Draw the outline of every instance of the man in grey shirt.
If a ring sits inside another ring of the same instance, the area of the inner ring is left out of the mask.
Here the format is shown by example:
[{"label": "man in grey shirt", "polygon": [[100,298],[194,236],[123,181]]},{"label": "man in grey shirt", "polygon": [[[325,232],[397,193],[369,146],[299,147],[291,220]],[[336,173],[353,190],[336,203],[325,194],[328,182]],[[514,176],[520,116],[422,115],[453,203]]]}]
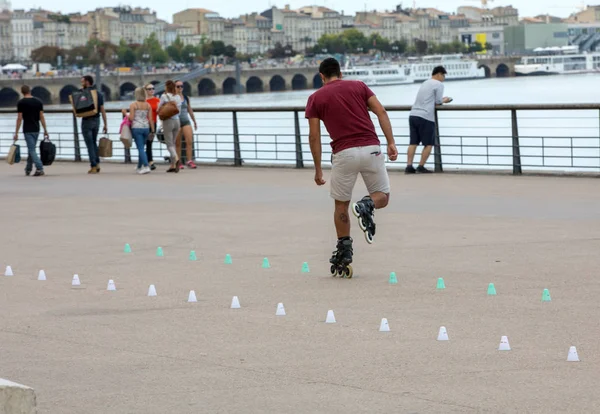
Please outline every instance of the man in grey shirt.
[{"label": "man in grey shirt", "polygon": [[[445,79],[446,71],[442,65],[434,68],[432,74],[432,78],[424,82],[419,91],[409,116],[410,136],[410,143],[408,148],[406,174],[423,173],[431,173],[424,166],[430,154],[435,141],[436,128],[435,121],[435,106],[451,102],[452,98],[443,97],[444,87],[442,83]],[[412,165],[416,149],[421,142],[424,147],[419,165],[416,170]]]}]

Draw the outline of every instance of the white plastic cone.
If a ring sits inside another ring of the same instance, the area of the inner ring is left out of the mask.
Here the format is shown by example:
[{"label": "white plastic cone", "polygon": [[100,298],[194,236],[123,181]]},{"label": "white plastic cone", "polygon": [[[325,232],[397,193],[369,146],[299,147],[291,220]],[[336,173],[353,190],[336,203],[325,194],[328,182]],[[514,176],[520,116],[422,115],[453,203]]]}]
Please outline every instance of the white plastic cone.
[{"label": "white plastic cone", "polygon": [[507,336],[502,336],[501,339],[498,350],[501,351],[509,351],[511,350],[509,342],[507,338]]},{"label": "white plastic cone", "polygon": [[197,302],[197,300],[196,295],[194,290],[190,290],[188,297],[188,302]]},{"label": "white plastic cone", "polygon": [[241,308],[239,300],[237,296],[233,296],[231,304],[231,309],[237,309]]},{"label": "white plastic cone", "polygon": [[36,280],[40,281],[44,281],[47,280],[46,277],[45,271],[44,270],[40,270],[38,275],[38,279]]},{"label": "white plastic cone", "polygon": [[151,284],[149,287],[148,292],[148,296],[151,297],[157,296],[157,294],[156,290],[155,285]]},{"label": "white plastic cone", "polygon": [[4,276],[14,276],[11,266],[7,266],[5,272]]},{"label": "white plastic cone", "polygon": [[75,274],[73,277],[72,282],[72,286],[79,286],[81,285],[80,280],[78,274]]},{"label": "white plastic cone", "polygon": [[577,351],[575,346],[571,346],[569,350],[567,361],[570,362],[580,362]]},{"label": "white plastic cone", "polygon": [[447,331],[445,327],[443,326],[441,327],[440,327],[437,340],[440,341],[448,341],[449,339]]},{"label": "white plastic cone", "polygon": [[283,303],[279,303],[277,306],[276,316],[285,316],[286,314],[285,309]]},{"label": "white plastic cone", "polygon": [[390,331],[389,324],[387,318],[382,318],[379,330],[381,332],[388,332]]},{"label": "white plastic cone", "polygon": [[336,321],[333,310],[328,310],[328,311],[325,323],[336,323]]},{"label": "white plastic cone", "polygon": [[110,279],[108,282],[107,286],[107,290],[110,291],[116,291],[116,286],[114,282],[114,280]]}]

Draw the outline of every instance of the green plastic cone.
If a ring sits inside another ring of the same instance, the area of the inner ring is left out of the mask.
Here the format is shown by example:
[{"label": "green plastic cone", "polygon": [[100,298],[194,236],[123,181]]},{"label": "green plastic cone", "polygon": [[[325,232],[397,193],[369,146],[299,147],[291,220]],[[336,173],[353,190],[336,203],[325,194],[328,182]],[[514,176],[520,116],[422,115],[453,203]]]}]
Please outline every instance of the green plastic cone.
[{"label": "green plastic cone", "polygon": [[162,247],[158,247],[156,252],[156,256],[159,257],[163,257],[164,255]]},{"label": "green plastic cone", "polygon": [[496,295],[496,291],[495,287],[493,283],[489,283],[488,289],[487,291],[487,295]]},{"label": "green plastic cone", "polygon": [[396,284],[398,283],[396,274],[394,273],[396,272],[391,272],[389,278],[389,283],[392,284]]},{"label": "green plastic cone", "polygon": [[443,278],[439,277],[437,283],[437,289],[445,289],[445,283],[443,279]]},{"label": "green plastic cone", "polygon": [[551,301],[551,297],[548,289],[544,289],[543,291],[542,298],[542,302]]},{"label": "green plastic cone", "polygon": [[192,250],[189,255],[189,260],[192,261],[196,261],[197,259],[195,251]]},{"label": "green plastic cone", "polygon": [[270,268],[270,264],[268,258],[265,257],[263,260],[262,268]]},{"label": "green plastic cone", "polygon": [[302,266],[302,273],[308,273],[310,272],[309,267],[307,262],[304,262]]},{"label": "green plastic cone", "polygon": [[232,264],[232,259],[230,254],[226,254],[226,255],[224,263],[227,264]]},{"label": "green plastic cone", "polygon": [[131,248],[129,244],[125,244],[124,251],[126,253],[130,253],[132,252]]}]

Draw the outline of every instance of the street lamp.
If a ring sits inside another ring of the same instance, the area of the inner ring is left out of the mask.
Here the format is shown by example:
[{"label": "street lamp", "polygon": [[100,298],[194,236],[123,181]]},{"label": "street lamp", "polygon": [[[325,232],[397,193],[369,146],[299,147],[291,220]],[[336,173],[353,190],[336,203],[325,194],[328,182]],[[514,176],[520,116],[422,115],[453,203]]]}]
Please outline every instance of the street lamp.
[{"label": "street lamp", "polygon": [[196,55],[196,53],[194,52],[190,52],[188,55],[190,59],[190,65],[192,69],[194,66],[194,62]]},{"label": "street lamp", "polygon": [[83,57],[79,55],[75,58],[78,63],[79,64],[77,64],[80,70],[82,77],[83,75],[83,71],[81,61],[82,63]]}]

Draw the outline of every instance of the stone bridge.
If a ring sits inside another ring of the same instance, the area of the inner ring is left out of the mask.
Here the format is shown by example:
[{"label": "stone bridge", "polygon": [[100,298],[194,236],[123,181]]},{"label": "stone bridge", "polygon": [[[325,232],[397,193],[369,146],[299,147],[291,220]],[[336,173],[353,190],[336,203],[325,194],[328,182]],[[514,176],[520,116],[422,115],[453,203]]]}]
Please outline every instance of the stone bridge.
[{"label": "stone bridge", "polygon": [[485,69],[486,77],[506,77],[515,76],[515,64],[521,57],[498,56],[498,57],[483,58],[478,60],[478,66],[479,68],[483,67]]},{"label": "stone bridge", "polygon": [[[293,68],[251,69],[241,70],[241,93],[271,92],[291,90],[314,89],[321,87],[321,80],[318,74],[318,67],[297,67]],[[28,84],[32,89],[32,94],[40,99],[46,104],[69,104],[69,96],[73,91],[80,88],[80,76],[75,77],[43,78],[16,80],[0,80],[0,107],[13,107],[20,98],[20,88],[22,84]],[[188,73],[184,73],[119,75],[103,76],[101,80],[102,84],[102,90],[107,100],[118,100],[123,96],[132,92],[136,87],[149,83],[158,84]],[[201,75],[196,80],[184,82],[184,92],[189,96],[206,96],[220,94],[233,94],[237,93],[236,71],[213,71],[212,73]]]}]

